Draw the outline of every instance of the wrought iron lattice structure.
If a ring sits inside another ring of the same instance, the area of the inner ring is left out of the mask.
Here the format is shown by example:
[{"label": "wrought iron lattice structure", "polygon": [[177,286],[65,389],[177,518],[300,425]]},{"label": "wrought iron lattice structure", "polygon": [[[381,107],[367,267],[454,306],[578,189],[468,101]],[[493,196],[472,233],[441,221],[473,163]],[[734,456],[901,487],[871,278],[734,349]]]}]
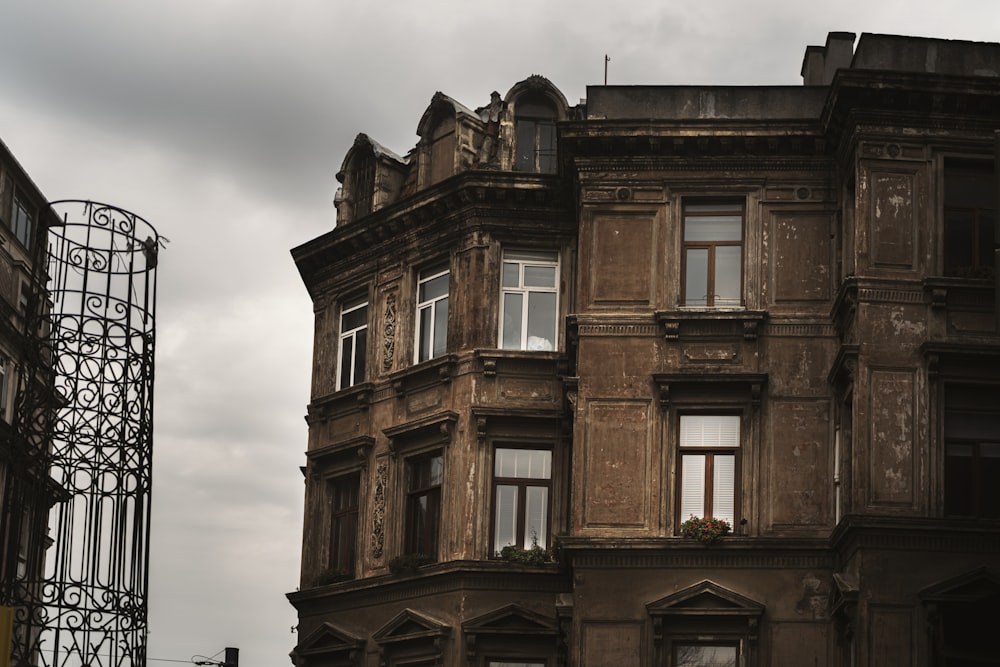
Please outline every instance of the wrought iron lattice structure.
[{"label": "wrought iron lattice structure", "polygon": [[35,368],[23,368],[22,377],[36,379],[21,383],[15,427],[38,457],[49,463],[45,484],[56,487],[59,499],[49,512],[50,546],[36,579],[26,575],[17,584],[14,660],[15,665],[144,667],[148,620],[147,592],[152,452],[156,271],[160,237],[147,220],[117,207],[87,201],[61,201],[50,204],[63,220],[49,231],[48,291],[31,309],[37,315],[38,353],[33,355]]}]

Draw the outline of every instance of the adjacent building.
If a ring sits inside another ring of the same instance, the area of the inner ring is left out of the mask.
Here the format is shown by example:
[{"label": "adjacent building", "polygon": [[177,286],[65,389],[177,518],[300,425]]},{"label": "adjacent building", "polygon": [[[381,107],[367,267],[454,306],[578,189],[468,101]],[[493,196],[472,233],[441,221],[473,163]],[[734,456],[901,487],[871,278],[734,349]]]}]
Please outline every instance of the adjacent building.
[{"label": "adjacent building", "polygon": [[[52,386],[51,360],[45,357],[40,342],[47,334],[44,316],[48,309],[45,241],[48,227],[59,222],[46,199],[5,145],[0,141],[0,500],[0,605],[5,611],[0,617],[0,637],[6,638],[13,622],[13,644],[22,649],[25,640],[23,603],[37,596],[37,583],[42,576],[45,551],[50,543],[47,531],[49,507],[60,497],[60,491],[49,475],[49,443],[45,435],[45,414],[36,407],[55,404]],[[0,655],[10,654],[11,645],[2,645]],[[14,615],[14,607],[20,607],[21,616]]]},{"label": "adjacent building", "polygon": [[[802,86],[593,86],[575,106],[547,79],[533,75],[476,109],[436,92],[417,126],[418,145],[402,157],[360,134],[342,163],[335,229],[291,251],[315,307],[315,337],[307,453],[301,586],[288,596],[299,615],[295,665],[534,667],[618,665],[996,665],[993,629],[1000,620],[1000,331],[997,302],[997,133],[1000,128],[1000,45],[870,34],[830,33],[824,46],[806,48]],[[684,535],[690,517],[724,519],[732,531],[710,545]]]}]

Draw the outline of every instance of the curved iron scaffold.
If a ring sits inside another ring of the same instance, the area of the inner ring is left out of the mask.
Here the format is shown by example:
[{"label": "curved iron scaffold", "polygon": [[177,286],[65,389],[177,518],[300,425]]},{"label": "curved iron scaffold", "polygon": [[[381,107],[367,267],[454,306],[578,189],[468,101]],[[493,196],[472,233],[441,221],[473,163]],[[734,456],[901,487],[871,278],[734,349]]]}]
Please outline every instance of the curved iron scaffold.
[{"label": "curved iron scaffold", "polygon": [[148,623],[147,599],[151,496],[156,273],[160,237],[147,220],[117,207],[86,201],[60,201],[50,204],[63,221],[49,230],[48,308],[40,308],[41,363],[49,365],[54,392],[36,391],[38,398],[19,410],[28,438],[47,448],[51,479],[60,497],[49,512],[51,546],[45,554],[44,575],[23,584],[15,625],[22,627],[23,651],[18,663],[57,667],[144,666]]}]

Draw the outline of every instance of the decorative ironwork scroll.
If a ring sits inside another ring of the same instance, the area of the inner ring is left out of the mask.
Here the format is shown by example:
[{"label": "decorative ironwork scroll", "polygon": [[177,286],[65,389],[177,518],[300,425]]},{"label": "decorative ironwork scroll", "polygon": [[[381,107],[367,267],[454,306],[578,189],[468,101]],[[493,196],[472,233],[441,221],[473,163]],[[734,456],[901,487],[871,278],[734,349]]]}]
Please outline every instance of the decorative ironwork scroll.
[{"label": "decorative ironwork scroll", "polygon": [[49,230],[48,307],[40,309],[39,335],[40,357],[50,366],[52,390],[27,394],[19,409],[18,423],[30,440],[46,444],[50,479],[58,498],[49,513],[51,546],[45,555],[44,576],[23,582],[15,623],[21,630],[14,653],[15,664],[60,667],[145,667],[148,624],[148,575],[152,457],[156,268],[161,239],[150,224],[137,215],[109,205],[79,201],[61,201],[50,204],[63,221]]}]

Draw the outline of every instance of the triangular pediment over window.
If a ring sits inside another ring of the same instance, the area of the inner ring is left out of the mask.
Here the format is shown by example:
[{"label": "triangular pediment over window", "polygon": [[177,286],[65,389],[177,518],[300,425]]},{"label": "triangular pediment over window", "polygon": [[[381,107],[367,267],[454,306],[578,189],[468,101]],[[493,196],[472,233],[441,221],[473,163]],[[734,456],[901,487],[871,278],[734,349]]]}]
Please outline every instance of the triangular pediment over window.
[{"label": "triangular pediment over window", "polygon": [[764,606],[753,600],[712,582],[707,580],[656,601],[646,604],[649,615],[658,616],[686,615],[739,616],[760,616],[764,610]]},{"label": "triangular pediment over window", "polygon": [[975,602],[989,599],[1000,598],[1000,575],[984,567],[938,583],[923,590],[919,596],[926,602]]},{"label": "triangular pediment over window", "polygon": [[325,623],[302,639],[293,651],[293,657],[308,658],[315,656],[321,656],[325,658],[340,657],[349,658],[352,652],[359,652],[364,646],[365,642],[363,638],[330,623]]},{"label": "triangular pediment over window", "polygon": [[558,632],[557,622],[517,604],[511,604],[501,608],[472,619],[463,623],[463,630],[466,635],[511,635],[524,636],[528,635],[539,636],[555,636]]},{"label": "triangular pediment over window", "polygon": [[373,634],[373,639],[380,644],[394,643],[429,638],[436,638],[450,633],[450,626],[444,622],[429,615],[407,608],[402,611]]}]

